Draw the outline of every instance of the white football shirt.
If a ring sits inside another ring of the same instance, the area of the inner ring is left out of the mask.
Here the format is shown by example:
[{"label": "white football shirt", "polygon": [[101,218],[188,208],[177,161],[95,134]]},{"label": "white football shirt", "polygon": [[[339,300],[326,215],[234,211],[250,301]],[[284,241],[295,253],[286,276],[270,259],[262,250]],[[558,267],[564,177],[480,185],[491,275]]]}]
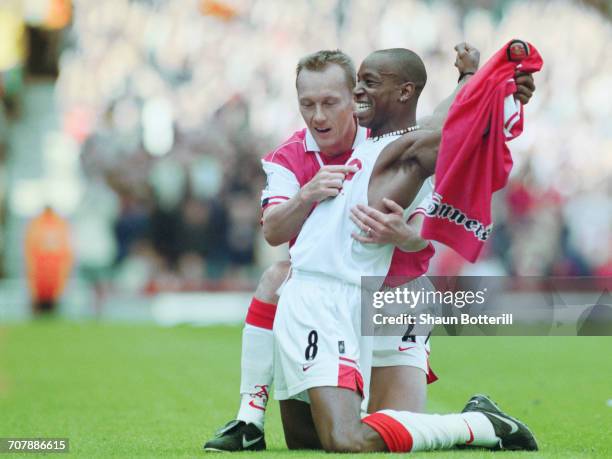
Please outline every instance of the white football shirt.
[{"label": "white football shirt", "polygon": [[[350,219],[350,209],[359,204],[368,205],[368,188],[370,179],[376,160],[386,145],[397,139],[400,136],[389,136],[378,140],[368,139],[357,146],[347,164],[356,166],[360,169],[352,176],[346,176],[341,193],[337,197],[327,199],[317,205],[304,224],[297,239],[290,252],[293,269],[327,275],[360,286],[362,276],[385,276],[389,269],[394,246],[389,244],[363,244],[353,239],[351,234],[360,230]],[[431,188],[429,180],[423,187],[411,206],[416,207]],[[413,209],[408,208],[405,213],[410,213]]]}]

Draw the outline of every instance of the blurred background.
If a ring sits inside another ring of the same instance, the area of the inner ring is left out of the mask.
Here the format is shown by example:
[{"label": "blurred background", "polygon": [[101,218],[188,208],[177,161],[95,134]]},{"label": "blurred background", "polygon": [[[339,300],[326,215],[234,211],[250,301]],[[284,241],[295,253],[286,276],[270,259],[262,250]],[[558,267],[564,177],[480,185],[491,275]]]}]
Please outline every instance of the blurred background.
[{"label": "blurred background", "polygon": [[[453,45],[465,40],[481,49],[481,63],[512,37],[532,41],[545,59],[544,69],[536,75],[537,92],[526,110],[526,130],[510,146],[516,163],[508,186],[494,198],[494,236],[480,262],[472,266],[441,245],[429,270],[432,274],[612,276],[612,2],[478,0],[474,1],[368,0],[104,0],[0,0],[0,320],[30,315],[27,268],[35,254],[41,212],[52,215],[63,259],[57,261],[70,273],[60,307],[67,315],[154,318],[162,322],[241,319],[262,269],[287,256],[287,247],[270,248],[260,232],[260,193],[265,183],[259,159],[303,125],[298,113],[293,71],[300,56],[323,48],[342,48],[359,64],[373,49],[408,46],[423,57],[430,77],[419,104],[423,116],[452,91],[456,83]],[[217,319],[200,316],[205,295],[213,295]]]}]

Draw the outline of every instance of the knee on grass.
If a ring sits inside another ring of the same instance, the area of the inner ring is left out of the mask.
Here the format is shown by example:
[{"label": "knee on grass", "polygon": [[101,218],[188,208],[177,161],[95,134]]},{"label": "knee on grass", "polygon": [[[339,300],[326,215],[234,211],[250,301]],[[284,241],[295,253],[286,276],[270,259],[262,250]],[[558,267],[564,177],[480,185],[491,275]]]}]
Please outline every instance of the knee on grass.
[{"label": "knee on grass", "polygon": [[332,431],[321,440],[323,448],[326,452],[357,453],[366,451],[364,438],[356,432],[348,432],[344,429],[332,429]]},{"label": "knee on grass", "polygon": [[285,439],[287,446],[289,450],[321,449],[321,446],[313,426],[312,430],[307,429],[299,431],[289,431],[285,430]]},{"label": "knee on grass", "polygon": [[290,450],[316,449],[315,445],[311,445],[307,444],[299,439],[294,438],[286,437],[286,441],[287,447]]}]

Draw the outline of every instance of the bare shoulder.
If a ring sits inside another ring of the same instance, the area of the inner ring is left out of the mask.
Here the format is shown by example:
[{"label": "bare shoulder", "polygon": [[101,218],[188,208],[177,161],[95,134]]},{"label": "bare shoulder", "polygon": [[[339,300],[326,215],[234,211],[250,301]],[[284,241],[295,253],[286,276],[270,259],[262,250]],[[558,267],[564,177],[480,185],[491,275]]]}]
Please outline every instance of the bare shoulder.
[{"label": "bare shoulder", "polygon": [[414,143],[418,142],[421,143],[426,141],[439,140],[441,136],[441,130],[431,127],[422,128],[412,132],[406,134],[402,137],[410,136],[409,142]]},{"label": "bare shoulder", "polygon": [[413,131],[403,135],[392,142],[391,142],[384,147],[379,156],[374,170],[382,170],[394,166],[399,161],[406,151],[410,150],[415,143],[419,141],[419,131]]},{"label": "bare shoulder", "polygon": [[423,129],[409,134],[415,134],[406,146],[402,156],[399,161],[404,164],[415,164],[421,169],[425,176],[433,175],[441,140],[441,129]]},{"label": "bare shoulder", "polygon": [[404,150],[413,149],[439,142],[441,135],[441,131],[433,128],[425,129],[422,128],[417,130],[404,134],[395,141],[389,144],[386,148],[395,149],[402,149]]}]

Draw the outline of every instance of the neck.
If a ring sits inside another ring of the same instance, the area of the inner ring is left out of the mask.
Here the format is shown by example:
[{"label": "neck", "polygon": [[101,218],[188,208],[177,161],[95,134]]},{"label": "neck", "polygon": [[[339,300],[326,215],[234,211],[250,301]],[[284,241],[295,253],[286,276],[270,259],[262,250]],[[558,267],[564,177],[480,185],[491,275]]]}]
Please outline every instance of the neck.
[{"label": "neck", "polygon": [[338,144],[330,148],[326,149],[320,151],[321,154],[328,157],[332,157],[340,155],[352,149],[354,144],[357,133],[357,122],[356,119],[350,131],[347,135],[342,138]]},{"label": "neck", "polygon": [[371,129],[371,136],[374,137],[383,135],[392,132],[408,128],[416,125],[416,107],[412,107],[410,111],[402,116],[392,119],[388,119],[383,125]]}]

